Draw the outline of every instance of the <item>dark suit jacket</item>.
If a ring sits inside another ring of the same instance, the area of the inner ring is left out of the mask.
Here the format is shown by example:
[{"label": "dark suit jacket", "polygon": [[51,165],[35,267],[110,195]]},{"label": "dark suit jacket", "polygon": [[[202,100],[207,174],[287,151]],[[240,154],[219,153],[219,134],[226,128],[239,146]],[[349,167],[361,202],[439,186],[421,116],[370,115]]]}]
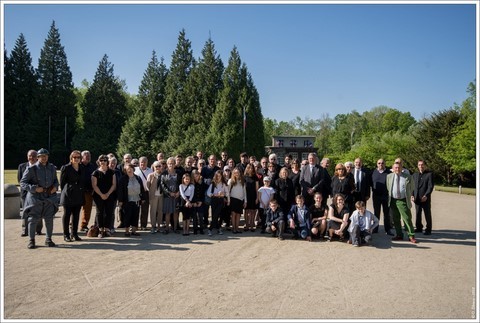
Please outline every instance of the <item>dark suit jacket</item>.
[{"label": "dark suit jacket", "polygon": [[421,203],[421,198],[426,195],[427,201],[431,199],[431,194],[433,191],[434,186],[433,179],[433,173],[427,170],[422,174],[418,172],[413,174],[414,188],[412,194],[414,197],[414,202],[417,204]]},{"label": "dark suit jacket", "polygon": [[304,197],[308,196],[307,189],[312,188],[316,192],[323,192],[324,190],[325,181],[323,168],[318,165],[314,165],[312,171],[310,171],[310,165],[308,164],[303,166],[301,170],[300,179],[300,184],[302,188],[302,194]]},{"label": "dark suit jacket", "polygon": [[[360,171],[360,186],[359,188],[354,195],[359,199],[356,200],[360,200],[364,201],[368,198],[370,197],[370,178],[371,178],[367,172],[367,171],[362,168]],[[355,181],[355,169],[353,169],[351,173],[352,173],[354,179]]]},{"label": "dark suit jacket", "polygon": [[[297,205],[293,205],[290,210],[287,216],[288,216],[288,221],[293,220],[296,228],[299,228],[300,223],[298,219],[298,216],[299,208]],[[307,209],[305,205],[304,204],[303,208],[305,212],[304,215],[304,219],[306,226],[308,230],[308,235],[310,235],[311,223],[311,214],[309,210]]]},{"label": "dark suit jacket", "polygon": [[[26,163],[22,163],[18,166],[17,177],[18,182],[19,184],[22,178],[23,174],[28,167],[29,166],[29,162],[24,162]],[[21,198],[24,199],[25,199],[26,195],[27,195],[27,191],[22,189],[21,190]]]}]

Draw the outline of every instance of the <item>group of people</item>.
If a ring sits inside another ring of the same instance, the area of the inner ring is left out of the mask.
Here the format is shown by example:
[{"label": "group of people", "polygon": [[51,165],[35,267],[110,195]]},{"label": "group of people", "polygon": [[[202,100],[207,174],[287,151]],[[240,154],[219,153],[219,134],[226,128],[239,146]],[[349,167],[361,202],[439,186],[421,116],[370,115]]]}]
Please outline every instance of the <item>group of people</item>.
[{"label": "group of people", "polygon": [[[319,164],[316,154],[312,153],[303,161],[285,155],[283,166],[279,164],[275,153],[257,160],[246,153],[240,154],[238,164],[223,151],[219,160],[213,154],[205,158],[201,151],[184,159],[181,155],[167,158],[160,152],[149,168],[147,157],[140,157],[136,162],[130,154],[125,154],[120,164],[113,154],[101,154],[93,165],[89,151],[71,151],[69,163],[61,167],[58,182],[55,166],[48,161],[49,152],[43,148],[38,151],[30,150],[27,155],[28,161],[19,166],[18,175],[22,193],[22,236],[29,236],[28,248],[35,248],[35,236],[42,233],[42,218],[45,223],[47,246],[52,247],[53,218],[60,204],[64,209],[62,221],[65,242],[80,241],[79,231],[94,232],[99,239],[111,236],[117,229],[124,229],[124,236],[138,236],[140,231],[146,230],[150,219],[150,233],[162,232],[166,234],[182,232],[184,236],[195,234],[222,235],[225,228],[236,235],[247,231],[271,234],[281,240],[285,239],[285,233],[291,233],[294,239],[313,239],[346,241],[355,246],[372,242],[372,233],[377,233],[380,216],[382,210],[385,233],[393,236],[393,240],[403,240],[403,228],[407,233],[410,242],[417,243],[414,233],[423,232],[422,210],[426,220],[425,235],[431,234],[432,222],[430,202],[433,189],[433,178],[422,159],[418,161],[418,172],[412,175],[403,167],[401,158],[396,160],[391,170],[387,169],[383,159],[378,160],[376,169],[370,171],[363,169],[361,157],[353,162],[337,163],[333,177],[328,172],[330,160],[324,157]],[[416,219],[414,228],[410,209],[413,202],[416,206]],[[373,200],[373,213],[365,208],[371,195]],[[89,228],[93,204],[96,210],[95,218]],[[244,226],[240,229],[240,221],[243,214]],[[61,189],[59,204],[56,192]],[[115,228],[116,217],[120,224]],[[331,204],[326,203],[331,196]],[[182,224],[178,223],[181,214]]]}]

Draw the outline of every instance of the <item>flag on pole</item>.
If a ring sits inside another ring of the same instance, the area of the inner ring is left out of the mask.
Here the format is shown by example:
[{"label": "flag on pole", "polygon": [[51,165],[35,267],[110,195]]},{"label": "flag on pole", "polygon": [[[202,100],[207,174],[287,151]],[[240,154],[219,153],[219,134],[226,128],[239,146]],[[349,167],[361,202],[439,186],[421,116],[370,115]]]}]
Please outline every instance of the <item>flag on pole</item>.
[{"label": "flag on pole", "polygon": [[246,110],[244,106],[243,113],[243,128],[246,129]]}]

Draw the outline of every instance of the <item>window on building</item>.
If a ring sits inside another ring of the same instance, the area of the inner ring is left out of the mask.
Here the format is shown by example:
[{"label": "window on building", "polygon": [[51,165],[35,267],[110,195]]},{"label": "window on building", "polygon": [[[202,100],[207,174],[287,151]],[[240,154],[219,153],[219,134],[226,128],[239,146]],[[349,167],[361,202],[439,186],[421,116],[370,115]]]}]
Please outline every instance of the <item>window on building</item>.
[{"label": "window on building", "polygon": [[275,154],[277,154],[277,162],[279,165],[283,165],[284,164],[285,152],[284,150],[280,151],[279,151]]}]

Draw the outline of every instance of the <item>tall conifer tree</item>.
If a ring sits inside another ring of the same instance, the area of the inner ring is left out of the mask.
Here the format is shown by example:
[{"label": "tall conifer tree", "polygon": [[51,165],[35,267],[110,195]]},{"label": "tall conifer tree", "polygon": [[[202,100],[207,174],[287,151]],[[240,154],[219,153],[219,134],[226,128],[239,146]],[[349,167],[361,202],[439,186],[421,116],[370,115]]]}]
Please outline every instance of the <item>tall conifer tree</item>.
[{"label": "tall conifer tree", "polygon": [[248,154],[257,156],[263,156],[265,153],[264,137],[263,116],[260,105],[259,94],[255,86],[251,75],[248,71],[244,63],[242,69],[244,72],[242,74],[247,75],[247,80],[245,94],[246,92],[245,105],[245,122],[244,126],[245,136],[245,150]]},{"label": "tall conifer tree", "polygon": [[[41,133],[42,139],[47,134],[49,138],[48,143],[52,162],[59,164],[68,161],[69,150],[71,149],[71,143],[75,130],[75,126],[77,114],[75,103],[76,99],[72,79],[72,74],[68,65],[67,58],[64,48],[61,44],[59,31],[55,25],[55,21],[53,21],[46,40],[40,54],[37,72],[40,80],[40,100],[41,108],[38,110],[47,113],[39,116],[42,128]],[[33,122],[37,122],[34,118]],[[46,127],[49,123],[50,127]]]},{"label": "tall conifer tree", "polygon": [[99,154],[104,154],[116,151],[122,127],[125,120],[125,114],[127,110],[127,101],[124,95],[120,81],[114,75],[113,65],[108,60],[108,56],[105,54],[100,62],[92,84],[88,89],[82,107],[83,113],[84,128],[80,130],[74,141],[75,147],[79,149],[88,149],[92,154],[92,158],[97,158]]},{"label": "tall conifer tree", "polygon": [[186,116],[192,115],[193,111],[192,107],[188,106],[185,96],[185,88],[190,72],[194,65],[193,53],[191,47],[191,42],[186,38],[185,31],[183,28],[179,34],[176,48],[172,55],[172,60],[166,83],[165,103],[163,109],[168,118],[168,134],[166,140],[162,146],[165,153],[170,154],[181,152],[184,148],[179,146],[183,142],[178,140],[188,124],[184,121],[192,119]]},{"label": "tall conifer tree", "polygon": [[35,111],[38,105],[37,99],[38,91],[38,79],[32,64],[32,60],[24,35],[20,34],[10,55],[10,59],[4,51],[5,61],[4,95],[5,145],[5,163],[7,167],[16,167],[20,162],[24,162],[26,154],[29,149],[39,149],[43,143],[33,140],[35,136],[29,136],[30,130],[27,126],[25,120],[29,119],[29,115]]},{"label": "tall conifer tree", "polygon": [[159,62],[155,52],[153,51],[152,58],[148,65],[139,88],[139,93],[137,99],[137,103],[133,108],[133,113],[127,119],[122,131],[117,152],[121,156],[128,152],[136,156],[146,156],[150,158],[155,156],[156,152],[158,152],[167,132],[166,125],[167,117],[162,108],[165,101],[165,85],[167,74],[167,69],[164,63],[163,56]]},{"label": "tall conifer tree", "polygon": [[186,132],[186,136],[190,141],[188,148],[188,152],[193,152],[199,149],[208,153],[212,152],[207,137],[211,123],[211,119],[215,110],[218,100],[220,92],[223,87],[222,76],[224,69],[223,63],[216,51],[213,41],[209,37],[202,51],[202,55],[199,62],[193,70],[187,83],[186,89],[188,104],[193,107],[193,118]]},{"label": "tall conifer tree", "polygon": [[[213,115],[208,139],[212,146],[213,152],[219,152],[226,149],[231,156],[238,156],[240,152],[245,151],[248,153],[262,155],[263,153],[262,149],[264,140],[263,131],[263,118],[260,107],[258,93],[255,87],[246,67],[241,61],[240,56],[235,46],[231,52],[228,65],[225,70],[223,76],[223,88],[220,94],[219,102]],[[245,127],[245,141],[244,138],[244,125]]]}]

